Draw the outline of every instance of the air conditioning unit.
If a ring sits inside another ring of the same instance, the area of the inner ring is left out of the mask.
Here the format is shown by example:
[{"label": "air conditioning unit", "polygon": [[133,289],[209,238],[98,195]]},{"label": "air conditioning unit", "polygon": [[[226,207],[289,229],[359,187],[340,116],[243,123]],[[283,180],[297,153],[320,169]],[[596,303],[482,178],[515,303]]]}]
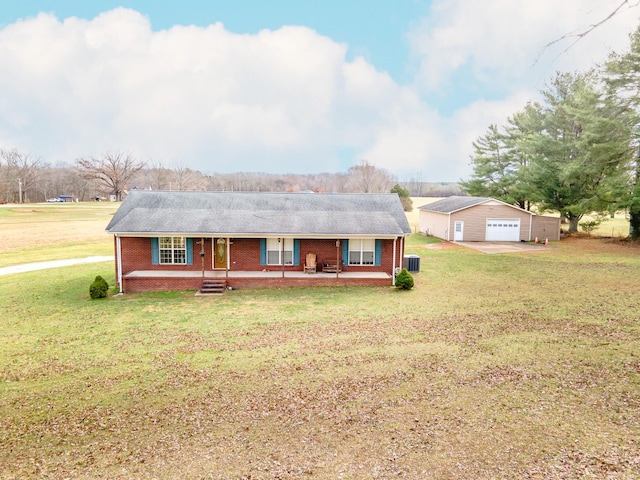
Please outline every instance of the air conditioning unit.
[{"label": "air conditioning unit", "polygon": [[417,255],[404,255],[404,268],[406,268],[408,272],[412,273],[416,273],[420,272],[420,257]]}]

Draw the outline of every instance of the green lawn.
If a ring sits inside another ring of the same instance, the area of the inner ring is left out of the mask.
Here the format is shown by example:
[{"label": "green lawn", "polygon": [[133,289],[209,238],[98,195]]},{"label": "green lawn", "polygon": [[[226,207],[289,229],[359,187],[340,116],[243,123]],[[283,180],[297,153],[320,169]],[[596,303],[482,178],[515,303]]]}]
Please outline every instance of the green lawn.
[{"label": "green lawn", "polygon": [[105,228],[117,208],[115,204],[94,202],[88,203],[4,205],[0,207],[0,230],[3,240],[0,246],[0,268],[25,263],[113,254],[113,237],[105,232]]},{"label": "green lawn", "polygon": [[104,240],[92,242],[76,242],[62,243],[49,246],[45,245],[41,245],[22,248],[16,248],[8,251],[0,252],[0,267],[4,267],[28,263],[67,259],[83,258],[91,256],[105,256],[114,254],[114,247],[110,238],[105,242]]},{"label": "green lawn", "polygon": [[535,254],[485,255],[462,247],[444,248],[432,240],[415,234],[407,242],[408,252],[420,254],[422,271],[415,275],[415,289],[404,292],[388,288],[320,288],[230,291],[219,297],[195,297],[192,292],[134,294],[90,301],[87,289],[97,274],[114,284],[113,266],[110,262],[0,277],[0,431],[0,478],[251,478],[258,479],[337,478],[639,478],[640,470],[640,247],[592,239],[565,240]]}]

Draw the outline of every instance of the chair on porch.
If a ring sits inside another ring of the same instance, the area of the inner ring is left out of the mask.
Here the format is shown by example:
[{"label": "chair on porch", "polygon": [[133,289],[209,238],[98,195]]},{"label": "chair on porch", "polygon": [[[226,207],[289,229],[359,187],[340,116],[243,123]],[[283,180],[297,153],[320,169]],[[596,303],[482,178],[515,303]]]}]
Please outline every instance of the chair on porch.
[{"label": "chair on porch", "polygon": [[323,264],[323,272],[328,273],[338,273],[342,271],[341,266],[338,260],[330,259],[332,260],[325,260]]},{"label": "chair on porch", "polygon": [[307,254],[305,263],[304,268],[304,273],[316,273],[316,263],[317,261],[316,254],[312,253],[308,253],[310,254]]}]

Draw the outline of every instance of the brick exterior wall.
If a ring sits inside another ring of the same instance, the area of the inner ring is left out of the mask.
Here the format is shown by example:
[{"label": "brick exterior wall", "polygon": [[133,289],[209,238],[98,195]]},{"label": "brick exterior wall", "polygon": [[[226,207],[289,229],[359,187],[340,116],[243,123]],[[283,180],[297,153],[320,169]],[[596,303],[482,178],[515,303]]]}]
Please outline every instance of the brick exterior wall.
[{"label": "brick exterior wall", "polygon": [[[229,247],[230,270],[239,271],[260,271],[266,269],[274,269],[274,266],[268,267],[260,265],[260,239],[233,239]],[[285,269],[299,270],[299,267],[295,267],[285,266]],[[276,267],[279,269],[282,267]]]},{"label": "brick exterior wall", "polygon": [[188,278],[184,277],[137,277],[133,278],[123,278],[124,287],[123,289],[125,293],[147,292],[156,291],[170,291],[199,290],[202,285],[202,279],[199,277]]},{"label": "brick exterior wall", "polygon": [[[312,253],[316,254],[317,270],[321,271],[322,264],[326,261],[331,263],[341,258],[341,246],[337,254],[336,244],[336,240],[314,240],[304,239],[300,241],[300,252],[301,262],[304,263],[304,259],[306,259],[307,254]],[[349,267],[347,266],[343,266],[343,271],[347,271]]]},{"label": "brick exterior wall", "polygon": [[[261,278],[251,277],[227,279],[226,285],[234,289],[253,288],[265,288],[322,286],[327,287],[350,286],[387,287],[391,286],[391,279],[367,278],[340,278],[325,276],[321,277],[311,275],[307,278]],[[124,292],[129,293],[159,291],[166,291],[199,290],[203,280],[199,277],[188,278],[164,277],[132,277],[124,279]]]}]

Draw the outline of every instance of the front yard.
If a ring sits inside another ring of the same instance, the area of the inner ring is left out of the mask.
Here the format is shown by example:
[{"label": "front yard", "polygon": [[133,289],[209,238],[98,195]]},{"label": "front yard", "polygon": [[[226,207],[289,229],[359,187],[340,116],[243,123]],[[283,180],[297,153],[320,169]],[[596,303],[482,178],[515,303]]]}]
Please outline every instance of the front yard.
[{"label": "front yard", "polygon": [[106,263],[6,276],[0,284],[0,344],[0,478],[285,478],[628,478],[640,477],[640,249],[623,243],[591,239],[563,240],[544,253],[488,255],[460,247],[432,248],[431,240],[416,234],[409,239],[407,252],[421,255],[421,273],[414,275],[416,288],[403,292],[388,288],[314,288],[232,291],[220,297],[194,297],[193,292],[142,294],[89,301],[87,288],[98,273],[114,284],[113,264]]}]

